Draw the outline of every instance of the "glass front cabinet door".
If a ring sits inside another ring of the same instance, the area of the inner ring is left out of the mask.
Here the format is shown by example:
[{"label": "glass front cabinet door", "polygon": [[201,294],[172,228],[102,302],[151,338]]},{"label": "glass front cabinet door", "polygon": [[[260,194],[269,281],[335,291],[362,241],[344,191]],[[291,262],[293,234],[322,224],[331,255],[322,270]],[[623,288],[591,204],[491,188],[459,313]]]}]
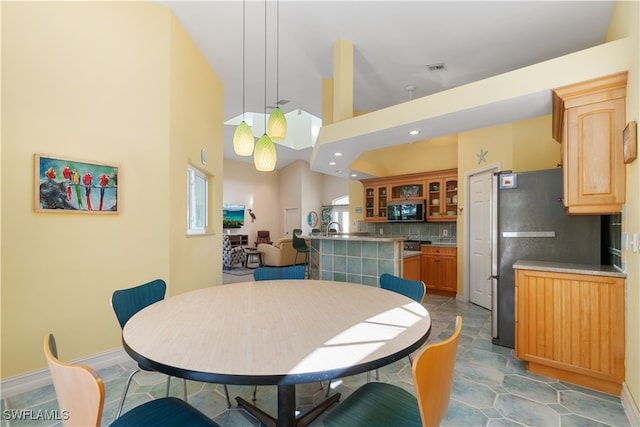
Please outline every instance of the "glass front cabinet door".
[{"label": "glass front cabinet door", "polygon": [[444,178],[429,180],[427,184],[428,194],[427,221],[455,221],[457,214],[458,192],[457,178]]},{"label": "glass front cabinet door", "polygon": [[377,222],[378,221],[386,221],[387,219],[388,186],[386,184],[381,186],[373,186],[365,188],[365,221]]}]

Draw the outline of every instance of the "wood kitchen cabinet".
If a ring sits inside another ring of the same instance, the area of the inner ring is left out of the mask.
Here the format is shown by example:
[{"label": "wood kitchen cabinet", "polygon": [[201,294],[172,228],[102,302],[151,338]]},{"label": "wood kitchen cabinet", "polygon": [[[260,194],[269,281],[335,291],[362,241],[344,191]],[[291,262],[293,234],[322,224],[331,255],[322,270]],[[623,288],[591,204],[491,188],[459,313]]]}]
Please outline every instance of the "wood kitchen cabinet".
[{"label": "wood kitchen cabinet", "polygon": [[625,167],[623,157],[622,133],[625,126],[625,105],[627,72],[556,89],[553,92],[553,138],[562,143],[562,158],[564,193],[564,204],[570,214],[606,214],[620,212],[625,201]]},{"label": "wood kitchen cabinet", "polygon": [[440,295],[451,296],[456,296],[457,292],[457,249],[452,247],[428,246],[421,246],[421,279],[425,284],[428,292]]},{"label": "wood kitchen cabinet", "polygon": [[625,340],[624,307],[624,278],[617,277],[516,269],[515,306],[516,322],[515,353],[517,357],[527,362],[527,369],[532,372],[620,396],[624,373]]},{"label": "wood kitchen cabinet", "polygon": [[416,255],[403,258],[403,268],[402,277],[409,280],[414,280],[418,281],[421,280],[421,255]]},{"label": "wood kitchen cabinet", "polygon": [[450,176],[434,179],[427,180],[428,195],[427,206],[427,220],[435,222],[440,221],[455,221],[457,216],[458,190],[457,174]]},{"label": "wood kitchen cabinet", "polygon": [[[387,203],[391,201],[412,200],[424,200],[426,204],[426,210],[425,217],[426,221],[441,221],[451,222],[456,221],[458,197],[457,192],[457,168],[445,170],[378,178],[365,179],[361,181],[364,188],[364,220],[368,222],[387,222]],[[436,198],[438,206],[429,204]]]},{"label": "wood kitchen cabinet", "polygon": [[365,187],[365,221],[380,222],[387,220],[388,185],[378,185],[374,186]]}]

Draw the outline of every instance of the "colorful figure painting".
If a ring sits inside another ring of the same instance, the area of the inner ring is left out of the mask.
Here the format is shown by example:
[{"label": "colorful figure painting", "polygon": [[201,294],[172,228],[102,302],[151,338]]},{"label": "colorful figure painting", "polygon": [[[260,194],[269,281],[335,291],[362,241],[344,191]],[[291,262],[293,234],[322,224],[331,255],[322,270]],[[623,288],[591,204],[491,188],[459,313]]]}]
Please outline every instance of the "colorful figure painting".
[{"label": "colorful figure painting", "polygon": [[74,160],[49,157],[42,155],[35,155],[36,181],[36,211],[48,211],[86,213],[118,213],[118,167],[97,163],[90,163]]}]

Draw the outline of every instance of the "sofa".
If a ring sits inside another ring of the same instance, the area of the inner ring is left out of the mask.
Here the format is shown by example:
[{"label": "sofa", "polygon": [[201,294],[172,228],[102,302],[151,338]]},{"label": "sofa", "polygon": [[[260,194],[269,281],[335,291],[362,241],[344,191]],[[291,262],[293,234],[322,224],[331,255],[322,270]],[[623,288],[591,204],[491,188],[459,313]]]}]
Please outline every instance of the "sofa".
[{"label": "sofa", "polygon": [[[258,244],[257,249],[261,254],[263,266],[288,266],[293,265],[296,255],[296,251],[293,247],[293,238],[279,238],[271,245],[264,243]],[[300,253],[295,264],[302,264],[306,263],[307,254]]]}]

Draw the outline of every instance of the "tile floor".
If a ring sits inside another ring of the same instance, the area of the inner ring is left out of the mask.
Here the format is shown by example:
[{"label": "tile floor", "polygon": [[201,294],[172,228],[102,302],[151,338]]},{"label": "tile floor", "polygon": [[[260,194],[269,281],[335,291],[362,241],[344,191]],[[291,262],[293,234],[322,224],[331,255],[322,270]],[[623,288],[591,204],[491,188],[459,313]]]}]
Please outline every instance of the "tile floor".
[{"label": "tile floor", "polygon": [[[433,319],[433,327],[428,343],[448,337],[453,330],[453,323],[457,313],[463,316],[463,329],[458,351],[449,410],[442,422],[444,426],[630,426],[619,398],[562,382],[530,374],[524,370],[523,363],[514,357],[511,349],[492,345],[490,339],[490,311],[450,298],[428,295],[425,304]],[[188,401],[213,418],[224,427],[260,426],[256,420],[235,405],[228,410],[222,385],[190,382],[188,384]],[[2,400],[2,426],[57,426],[56,422],[36,421],[8,421],[4,415],[7,409],[57,410],[53,386],[47,387]],[[108,425],[114,418],[127,375],[136,366],[132,361],[98,371],[105,383],[106,399],[102,425]],[[124,410],[165,393],[166,377],[156,373],[140,373],[134,378]],[[406,359],[380,369],[380,381],[395,383],[413,392],[410,370]],[[300,411],[305,411],[324,398],[326,389],[321,390],[318,383],[298,385],[297,394]],[[275,387],[260,386],[258,390],[257,405],[271,414],[276,414],[276,396]],[[332,393],[341,391],[343,399],[353,390],[366,381],[366,373],[334,382]],[[245,386],[229,386],[231,397],[240,396],[250,400],[253,388]],[[252,276],[234,276],[224,273],[226,283],[248,280]],[[181,381],[173,379],[171,394],[181,397]],[[312,427],[323,426],[322,416],[311,423]]]}]

